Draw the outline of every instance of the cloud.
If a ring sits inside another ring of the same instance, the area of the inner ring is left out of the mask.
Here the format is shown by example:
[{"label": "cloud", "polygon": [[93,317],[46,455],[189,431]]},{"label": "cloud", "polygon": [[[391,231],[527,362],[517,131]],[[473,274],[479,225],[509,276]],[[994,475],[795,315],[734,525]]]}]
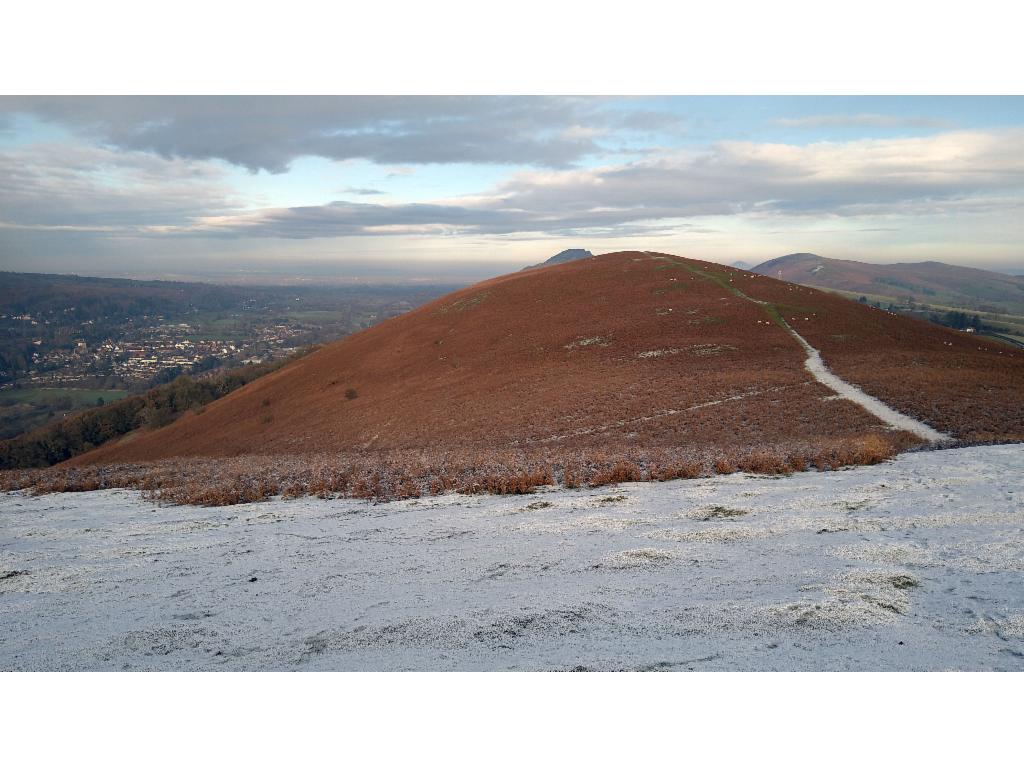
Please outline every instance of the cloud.
[{"label": "cloud", "polygon": [[669,119],[660,112],[636,110],[627,113],[606,99],[559,97],[221,97],[0,97],[0,123],[4,114],[25,114],[66,127],[106,145],[130,151],[150,151],[167,158],[220,159],[253,171],[285,172],[293,160],[302,156],[317,156],[335,160],[362,159],[385,165],[444,163],[514,164],[556,168],[570,166],[582,158],[602,152],[598,139],[608,127],[637,132],[646,114],[649,126],[661,126]]},{"label": "cloud", "polygon": [[[0,153],[0,177],[9,179],[0,189],[0,216],[8,227],[80,227],[158,237],[257,238],[297,239],[400,235],[492,235],[523,238],[538,235],[647,236],[687,228],[689,220],[711,216],[736,216],[759,220],[801,217],[922,217],[997,213],[1018,217],[1024,201],[1024,129],[998,131],[957,131],[919,138],[878,139],[798,145],[731,141],[696,149],[646,154],[637,161],[593,168],[522,171],[480,194],[422,203],[377,203],[338,200],[315,206],[254,209],[225,187],[218,164],[201,161],[161,158],[145,152],[54,145]],[[357,188],[347,192],[357,198],[377,191]]]},{"label": "cloud", "polygon": [[693,217],[738,215],[762,218],[774,216],[921,216],[1018,210],[1024,200],[1024,159],[1018,150],[1024,140],[1024,131],[953,132],[926,138],[825,142],[803,146],[726,141],[700,151],[664,153],[632,163],[585,169],[522,172],[487,193],[424,204],[372,204],[337,201],[321,206],[273,209],[198,219],[178,232],[222,237],[257,236],[292,238],[396,234],[452,234],[583,233],[642,234],[672,226]]},{"label": "cloud", "polygon": [[347,187],[340,190],[342,193],[360,196],[376,196],[385,194],[385,192],[381,190],[370,188]]},{"label": "cloud", "polygon": [[663,224],[645,226],[642,222],[668,218],[676,213],[671,209],[655,209],[639,206],[629,210],[573,210],[563,213],[529,211],[497,205],[468,205],[426,203],[385,205],[337,201],[325,205],[270,209],[233,215],[204,217],[187,226],[163,229],[163,233],[220,237],[246,237],[305,238],[387,235],[439,235],[474,234],[503,235],[537,233],[551,234],[569,234],[585,232],[626,235],[664,228]]},{"label": "cloud", "polygon": [[150,226],[171,226],[211,213],[237,211],[249,203],[236,194],[226,181],[224,171],[212,163],[175,159],[165,159],[146,152],[124,152],[100,147],[64,144],[41,144],[0,151],[0,223],[7,228],[101,231],[111,232]]},{"label": "cloud", "polygon": [[923,199],[948,199],[1024,190],[1024,157],[1020,152],[1024,130],[996,132],[952,132],[924,138],[866,140],[798,145],[746,142],[720,142],[704,150],[664,153],[629,164],[582,170],[521,173],[494,191],[494,196],[515,207],[533,211],[576,209],[631,209],[641,205],[654,209],[671,209],[679,216],[739,213],[755,210],[842,213],[853,205],[893,205]]},{"label": "cloud", "polygon": [[951,128],[951,123],[943,119],[928,117],[889,115],[873,113],[859,113],[857,114],[826,114],[805,116],[796,118],[778,118],[772,121],[781,126],[797,128],[862,127],[897,128],[901,127],[939,129]]}]

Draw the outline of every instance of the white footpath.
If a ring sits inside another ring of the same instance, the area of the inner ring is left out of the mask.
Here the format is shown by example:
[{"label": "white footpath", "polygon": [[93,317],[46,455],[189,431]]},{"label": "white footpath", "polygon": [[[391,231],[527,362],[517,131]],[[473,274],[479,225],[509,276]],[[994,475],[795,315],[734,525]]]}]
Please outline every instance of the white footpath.
[{"label": "white footpath", "polygon": [[786,324],[788,332],[801,344],[807,354],[804,366],[818,382],[831,389],[842,397],[857,404],[894,429],[907,431],[931,443],[952,443],[951,436],[941,432],[924,423],[891,408],[883,402],[831,372],[824,363],[818,350],[810,345],[802,336]]},{"label": "white footpath", "polygon": [[224,508],[158,506],[122,490],[34,497],[0,493],[0,670],[1022,670],[1024,662],[1024,445],[1010,445],[910,453],[882,466],[773,478],[741,475],[574,491],[555,489],[522,497],[449,496],[376,505],[352,500],[281,500]]}]

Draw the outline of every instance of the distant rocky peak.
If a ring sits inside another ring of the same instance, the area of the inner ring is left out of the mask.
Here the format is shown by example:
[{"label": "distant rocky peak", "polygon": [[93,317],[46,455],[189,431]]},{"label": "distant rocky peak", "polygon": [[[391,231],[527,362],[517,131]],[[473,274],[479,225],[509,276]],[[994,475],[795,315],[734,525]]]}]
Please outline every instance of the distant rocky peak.
[{"label": "distant rocky peak", "polygon": [[529,269],[574,261],[594,256],[589,250],[580,248],[573,249],[567,249],[551,257],[544,262],[526,267],[525,269]]}]

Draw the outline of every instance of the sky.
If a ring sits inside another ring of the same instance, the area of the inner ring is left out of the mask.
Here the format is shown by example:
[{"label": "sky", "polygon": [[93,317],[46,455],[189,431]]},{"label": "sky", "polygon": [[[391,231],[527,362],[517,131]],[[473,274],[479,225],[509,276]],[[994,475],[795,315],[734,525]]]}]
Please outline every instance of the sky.
[{"label": "sky", "polygon": [[716,261],[756,264],[794,251],[883,263],[933,260],[1024,273],[1024,98],[1012,97],[53,97],[0,97],[0,270],[281,282],[309,280],[420,281],[484,278],[535,263],[566,248],[655,250]]}]

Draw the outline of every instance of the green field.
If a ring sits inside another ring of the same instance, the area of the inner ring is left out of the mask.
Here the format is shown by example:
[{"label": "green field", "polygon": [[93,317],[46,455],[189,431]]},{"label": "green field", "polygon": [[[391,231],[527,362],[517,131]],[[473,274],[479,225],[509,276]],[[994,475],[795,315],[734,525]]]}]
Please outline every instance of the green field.
[{"label": "green field", "polygon": [[24,388],[0,391],[0,439],[8,439],[41,426],[53,420],[62,418],[68,414],[96,406],[101,398],[105,404],[127,397],[130,393],[124,390],[56,388]]},{"label": "green field", "polygon": [[916,303],[916,311],[910,311],[895,298],[874,294],[866,294],[835,289],[822,289],[857,301],[863,295],[869,302],[876,302],[883,306],[894,305],[903,314],[924,319],[921,315],[933,312],[941,314],[951,311],[963,312],[971,316],[977,315],[983,324],[1003,335],[1024,343],[1024,316],[1003,312],[982,311],[950,305],[920,302]]},{"label": "green field", "polygon": [[319,323],[343,322],[352,314],[350,311],[330,310],[294,310],[280,313],[279,317],[301,322],[318,324]]},{"label": "green field", "polygon": [[213,339],[227,343],[241,344],[253,336],[253,326],[301,323],[325,327],[340,326],[335,335],[339,336],[350,330],[348,326],[353,320],[353,312],[347,309],[335,310],[314,310],[283,308],[255,316],[246,314],[230,316],[213,313],[200,313],[190,319],[190,324],[194,330],[195,338]]},{"label": "green field", "polygon": [[22,403],[33,405],[52,405],[69,397],[73,408],[96,405],[99,398],[103,398],[104,402],[112,402],[130,394],[125,390],[50,388],[26,388],[0,391],[0,406],[7,406]]}]

